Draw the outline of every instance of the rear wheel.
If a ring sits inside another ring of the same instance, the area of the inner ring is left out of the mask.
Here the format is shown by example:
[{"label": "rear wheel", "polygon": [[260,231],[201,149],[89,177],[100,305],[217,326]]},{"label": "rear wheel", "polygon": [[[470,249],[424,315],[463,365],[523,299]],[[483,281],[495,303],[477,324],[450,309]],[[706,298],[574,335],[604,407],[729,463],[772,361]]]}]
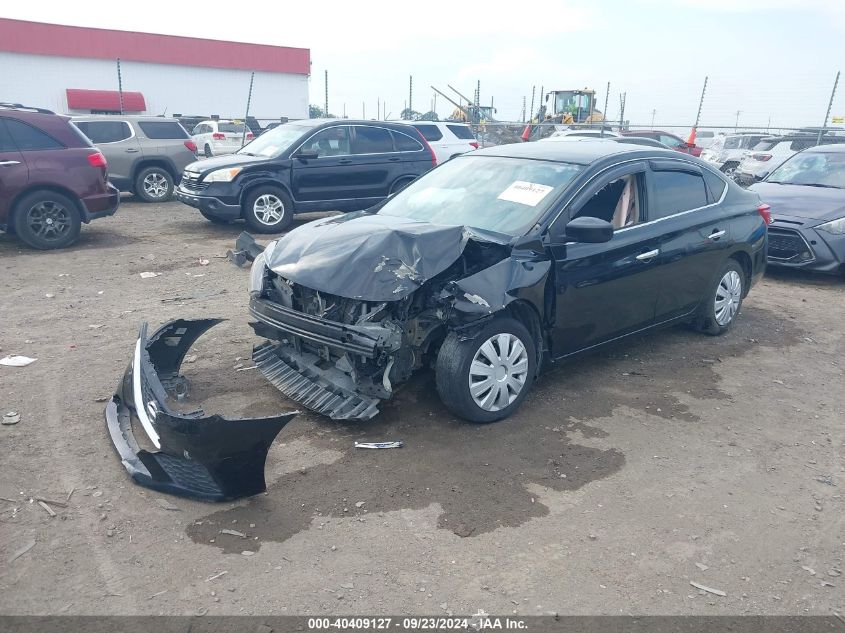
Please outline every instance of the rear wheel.
[{"label": "rear wheel", "polygon": [[261,186],[250,192],[243,204],[243,213],[245,221],[256,233],[274,233],[284,231],[291,224],[293,217],[293,205],[288,195],[281,189],[271,186]]},{"label": "rear wheel", "polygon": [[69,246],[78,238],[81,226],[81,218],[76,204],[68,197],[52,191],[36,191],[26,195],[16,204],[14,212],[14,232],[26,243],[35,248],[44,250]]},{"label": "rear wheel", "polygon": [[535,344],[527,329],[518,321],[509,317],[499,317],[487,324],[472,340],[464,340],[455,333],[448,334],[439,351],[436,366],[436,386],[442,401],[453,413],[467,420],[478,423],[489,423],[508,417],[516,410],[524,399],[533,381],[536,361]]},{"label": "rear wheel", "polygon": [[152,166],[144,169],[139,172],[135,180],[134,191],[140,198],[146,202],[165,202],[171,199],[174,186],[173,179],[169,172],[162,167]]},{"label": "rear wheel", "polygon": [[695,321],[696,329],[710,335],[721,335],[730,328],[741,308],[745,290],[745,274],[741,265],[735,259],[729,259],[722,269],[715,284],[704,298],[698,315]]},{"label": "rear wheel", "polygon": [[727,162],[721,166],[721,170],[728,178],[733,178],[737,168],[738,164],[737,162]]}]

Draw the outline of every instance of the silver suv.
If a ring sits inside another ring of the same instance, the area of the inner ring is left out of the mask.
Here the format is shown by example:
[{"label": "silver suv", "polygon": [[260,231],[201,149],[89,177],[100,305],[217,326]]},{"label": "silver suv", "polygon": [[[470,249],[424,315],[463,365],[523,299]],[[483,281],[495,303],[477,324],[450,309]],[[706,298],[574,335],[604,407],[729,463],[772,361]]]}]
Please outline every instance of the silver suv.
[{"label": "silver suv", "polygon": [[109,180],[120,190],[134,193],[146,202],[164,202],[172,197],[174,182],[178,182],[186,166],[196,160],[196,146],[188,133],[177,120],[150,116],[97,115],[73,117],[74,123],[101,151],[107,159],[109,170]]},{"label": "silver suv", "polygon": [[768,133],[746,133],[742,132],[716,136],[710,146],[702,151],[700,158],[709,162],[731,178],[745,153],[756,146],[762,139],[772,137]]}]

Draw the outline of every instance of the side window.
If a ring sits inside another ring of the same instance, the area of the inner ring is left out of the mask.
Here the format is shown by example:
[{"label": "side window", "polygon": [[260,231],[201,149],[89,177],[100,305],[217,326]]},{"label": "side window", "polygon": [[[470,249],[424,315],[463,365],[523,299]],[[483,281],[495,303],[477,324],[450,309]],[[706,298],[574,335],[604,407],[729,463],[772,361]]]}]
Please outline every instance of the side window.
[{"label": "side window", "polygon": [[38,129],[22,122],[12,119],[6,119],[7,129],[13,141],[20,151],[31,151],[55,149],[60,149],[65,147],[50,136]]},{"label": "side window", "polygon": [[367,126],[357,126],[355,129],[355,139],[353,145],[353,154],[368,154],[393,152],[393,143],[391,135],[389,131],[383,128],[378,128]]},{"label": "side window", "polygon": [[13,142],[6,128],[5,119],[0,118],[0,152],[7,152],[12,151],[17,152],[17,147]]},{"label": "side window", "polygon": [[708,204],[706,189],[703,177],[701,175],[680,171],[665,171],[652,171],[653,188],[648,210],[648,221],[654,220],[704,206]]},{"label": "side window", "polygon": [[128,139],[132,136],[132,131],[128,123],[121,121],[77,121],[76,125],[89,139],[95,143],[110,143]]},{"label": "side window", "polygon": [[336,126],[322,130],[318,132],[302,145],[301,149],[318,151],[318,157],[342,156],[350,154],[349,130],[348,126]]},{"label": "side window", "polygon": [[415,124],[414,126],[423,136],[428,142],[435,142],[441,140],[443,137],[442,133],[436,125],[426,124]]},{"label": "side window", "polygon": [[610,182],[598,191],[573,214],[573,219],[579,217],[595,217],[612,223],[615,229],[622,228],[634,225],[641,221],[641,193],[643,189],[643,174],[639,173],[621,177]]},{"label": "side window", "polygon": [[403,133],[395,131],[392,131],[394,142],[395,151],[411,151],[411,152],[424,150],[422,144],[417,140]]},{"label": "side window", "polygon": [[815,144],[815,143],[808,140],[793,140],[790,146],[791,150],[796,152],[801,151]]},{"label": "side window", "polygon": [[198,135],[203,134],[210,132],[210,127],[206,124],[199,124],[194,128],[193,133],[194,135]]},{"label": "side window", "polygon": [[660,135],[659,141],[663,143],[672,148],[679,147],[682,143],[680,140],[674,137],[666,135]]},{"label": "side window", "polygon": [[149,139],[178,139],[180,140],[189,138],[183,127],[176,121],[142,121],[137,124]]},{"label": "side window", "polygon": [[719,176],[714,173],[707,170],[703,170],[704,178],[708,188],[710,196],[710,202],[713,203],[719,200],[724,192],[725,188],[727,187],[727,183]]}]

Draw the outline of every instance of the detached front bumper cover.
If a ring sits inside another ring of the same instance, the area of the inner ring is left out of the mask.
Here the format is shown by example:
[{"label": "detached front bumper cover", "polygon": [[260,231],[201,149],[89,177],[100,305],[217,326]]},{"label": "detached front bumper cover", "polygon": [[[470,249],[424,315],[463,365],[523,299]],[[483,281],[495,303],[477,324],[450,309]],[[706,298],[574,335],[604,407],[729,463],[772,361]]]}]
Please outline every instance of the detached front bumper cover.
[{"label": "detached front bumper cover", "polygon": [[[148,337],[146,322],[141,327],[133,358],[115,394],[106,406],[105,417],[110,436],[123,464],[136,483],[155,490],[210,501],[224,501],[265,492],[264,467],[269,448],[278,433],[297,413],[291,412],[264,418],[228,419],[219,415],[208,416],[200,409],[185,414],[173,410],[168,403],[187,394],[187,381],[178,371],[189,348],[207,330],[218,323],[219,319],[180,320],[165,324]],[[140,448],[133,434],[133,418],[142,426],[157,451]]]}]

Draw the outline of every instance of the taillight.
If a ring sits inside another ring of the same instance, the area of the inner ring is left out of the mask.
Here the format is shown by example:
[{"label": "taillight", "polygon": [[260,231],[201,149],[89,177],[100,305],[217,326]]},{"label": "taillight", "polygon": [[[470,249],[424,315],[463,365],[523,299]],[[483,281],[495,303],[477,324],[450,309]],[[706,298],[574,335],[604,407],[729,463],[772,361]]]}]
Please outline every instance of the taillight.
[{"label": "taillight", "polygon": [[87,159],[90,165],[94,167],[107,168],[107,161],[105,157],[101,152],[98,151],[87,155]]},{"label": "taillight", "polygon": [[195,143],[191,140],[187,140],[183,142],[185,146],[189,151],[196,153],[197,151],[197,147]]},{"label": "taillight", "polygon": [[437,160],[436,155],[432,148],[428,142],[419,130],[417,130],[418,135],[423,144],[427,148],[431,155],[432,163],[432,167],[437,167]]},{"label": "taillight", "polygon": [[770,160],[772,156],[771,154],[761,153],[755,153],[751,154],[751,159],[764,162]]},{"label": "taillight", "polygon": [[474,141],[475,142],[470,142],[469,145],[474,149],[478,149],[479,147],[479,143]]},{"label": "taillight", "polygon": [[250,132],[249,131],[246,135],[246,139],[252,140],[254,138],[254,134]]},{"label": "taillight", "polygon": [[773,220],[772,219],[769,205],[764,203],[759,205],[757,209],[758,212],[764,220],[767,225],[772,224]]},{"label": "taillight", "polygon": [[212,134],[213,141],[214,140],[225,140],[225,138],[226,138],[224,133],[217,132]]}]

